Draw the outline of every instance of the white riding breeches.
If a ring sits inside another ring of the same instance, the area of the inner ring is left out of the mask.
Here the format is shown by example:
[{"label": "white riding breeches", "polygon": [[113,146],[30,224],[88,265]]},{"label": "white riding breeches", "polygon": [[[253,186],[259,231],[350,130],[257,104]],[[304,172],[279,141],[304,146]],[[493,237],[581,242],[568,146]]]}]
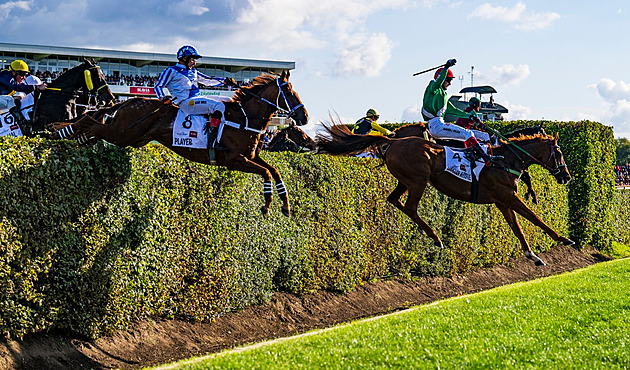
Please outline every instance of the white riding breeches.
[{"label": "white riding breeches", "polygon": [[475,129],[471,130],[479,142],[486,142],[486,143],[491,141],[490,136],[490,134],[482,131],[474,130]]},{"label": "white riding breeches", "polygon": [[435,117],[429,120],[428,125],[429,131],[433,137],[441,139],[450,139],[464,141],[468,140],[472,137],[476,136],[473,131],[451,123],[444,122],[442,117]]},{"label": "white riding breeches", "polygon": [[10,110],[11,108],[15,107],[15,103],[13,97],[9,95],[0,95],[0,111]]},{"label": "white riding breeches", "polygon": [[179,103],[180,110],[187,114],[196,114],[194,115],[211,114],[215,112],[215,111],[219,111],[223,114],[225,111],[225,105],[220,101],[209,97],[203,96],[196,96],[183,101]]}]

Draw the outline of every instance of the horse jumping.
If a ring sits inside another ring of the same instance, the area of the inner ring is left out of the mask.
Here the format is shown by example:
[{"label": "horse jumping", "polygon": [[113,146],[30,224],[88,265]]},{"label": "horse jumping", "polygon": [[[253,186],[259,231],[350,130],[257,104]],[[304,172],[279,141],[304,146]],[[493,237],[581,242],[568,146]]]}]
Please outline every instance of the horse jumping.
[{"label": "horse jumping", "polygon": [[199,163],[224,166],[231,170],[257,174],[264,178],[264,195],[265,203],[261,210],[263,215],[267,216],[272,200],[272,180],[274,180],[278,194],[283,203],[281,210],[283,214],[290,216],[290,208],[287,191],[279,172],[259,156],[258,141],[263,136],[273,114],[279,110],[283,111],[299,125],[305,125],[308,120],[308,114],[298,95],[289,81],[290,74],[287,70],[279,76],[265,74],[254,79],[250,86],[242,87],[235,91],[232,100],[225,102],[225,119],[228,124],[224,125],[220,143],[228,149],[216,152],[216,161],[212,160],[207,149],[187,148],[173,145],[173,126],[178,110],[177,106],[156,99],[140,98],[129,99],[110,108],[105,108],[85,116],[71,124],[62,124],[57,126],[57,138],[98,138],[122,147],[141,147],[152,141],[158,142],[185,158]]},{"label": "horse jumping", "polygon": [[108,85],[105,76],[93,59],[85,57],[83,63],[70,69],[62,74],[48,85],[47,89],[39,93],[36,97],[32,115],[33,133],[46,136],[49,123],[69,121],[76,119],[85,113],[84,107],[92,103],[96,106],[106,106],[112,104],[115,98]]},{"label": "horse jumping", "polygon": [[[383,160],[392,175],[398,179],[398,184],[386,200],[412,219],[439,247],[443,247],[442,241],[435,232],[417,213],[418,204],[428,183],[444,194],[458,200],[471,202],[472,189],[469,182],[460,179],[445,171],[446,159],[444,147],[417,137],[394,139],[381,136],[357,135],[351,133],[345,126],[336,125],[329,127],[325,127],[330,137],[318,135],[317,140],[320,153],[326,153],[336,155],[349,155],[362,152],[369,148],[374,148],[377,156]],[[481,171],[478,181],[478,196],[473,203],[482,204],[494,204],[499,209],[520,243],[526,257],[539,265],[546,265],[530,248],[517,221],[516,213],[539,227],[555,241],[567,245],[574,245],[573,241],[557,233],[541,220],[522,200],[517,194],[518,173],[521,173],[533,164],[539,164],[548,170],[560,184],[568,183],[571,179],[555,137],[538,134],[516,138],[511,140],[530,155],[522,156],[504,144],[493,148],[493,153],[504,157],[499,167],[491,166],[485,168]],[[408,196],[404,206],[400,199],[407,191]]]}]

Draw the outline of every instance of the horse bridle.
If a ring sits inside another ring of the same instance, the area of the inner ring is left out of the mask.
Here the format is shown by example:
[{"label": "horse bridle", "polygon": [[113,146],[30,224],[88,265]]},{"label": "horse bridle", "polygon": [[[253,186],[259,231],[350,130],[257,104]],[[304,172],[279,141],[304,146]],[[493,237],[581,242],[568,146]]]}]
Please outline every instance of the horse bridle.
[{"label": "horse bridle", "polygon": [[[546,163],[544,163],[533,156],[528,152],[518,146],[514,143],[508,140],[508,144],[507,146],[516,156],[522,163],[523,160],[516,151],[511,148],[513,146],[519,149],[523,152],[534,161],[545,169],[553,176],[555,176],[562,172],[566,168],[566,164],[559,164],[556,154],[556,149],[559,150],[559,146],[553,142],[549,142],[550,148],[550,155]],[[554,167],[549,166],[549,162],[553,159],[554,163]]]},{"label": "horse bridle", "polygon": [[[94,88],[93,77],[90,70],[95,69],[100,69],[100,66],[93,66],[84,70],[84,77],[87,89],[88,97],[88,102],[87,106],[90,107],[90,103],[93,98],[98,108],[99,102],[98,91],[108,86],[107,82],[106,82],[98,88]],[[48,91],[52,93],[56,93],[69,96],[76,98],[80,97],[82,95],[79,93],[82,89],[68,90],[64,90],[60,88],[51,87],[47,87],[44,91]],[[41,90],[40,93],[41,96]]]},{"label": "horse bridle", "polygon": [[[260,100],[274,107],[276,111],[279,111],[286,114],[289,119],[296,111],[305,105],[301,103],[295,106],[292,105],[288,100],[282,88],[282,87],[287,86],[289,82],[280,82],[280,76],[276,80],[279,92],[276,98],[276,103],[271,102],[268,100],[246,89],[242,89],[245,93],[255,97]],[[279,106],[280,102],[280,95],[283,99],[286,107],[286,109]]]}]

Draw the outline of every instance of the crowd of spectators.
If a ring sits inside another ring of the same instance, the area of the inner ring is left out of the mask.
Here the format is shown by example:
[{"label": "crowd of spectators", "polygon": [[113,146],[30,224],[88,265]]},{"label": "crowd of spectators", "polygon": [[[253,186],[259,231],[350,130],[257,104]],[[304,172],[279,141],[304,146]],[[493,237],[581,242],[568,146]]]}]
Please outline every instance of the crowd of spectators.
[{"label": "crowd of spectators", "polygon": [[623,165],[615,165],[616,182],[616,186],[630,186],[630,164],[627,164]]},{"label": "crowd of spectators", "polygon": [[121,75],[106,75],[107,83],[111,85],[116,85],[139,86],[144,86],[153,87],[158,80],[158,76],[146,76],[134,75],[136,76],[128,75],[129,76]]}]

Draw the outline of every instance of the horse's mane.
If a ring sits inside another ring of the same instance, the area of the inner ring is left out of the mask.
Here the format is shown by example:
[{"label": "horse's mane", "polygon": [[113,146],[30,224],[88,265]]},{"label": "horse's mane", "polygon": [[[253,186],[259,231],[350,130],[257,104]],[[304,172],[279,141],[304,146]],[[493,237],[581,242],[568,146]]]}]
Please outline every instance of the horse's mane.
[{"label": "horse's mane", "polygon": [[517,137],[510,138],[510,141],[515,142],[520,142],[532,140],[537,139],[547,139],[552,140],[556,139],[552,136],[539,133],[531,135],[521,135]]},{"label": "horse's mane", "polygon": [[258,76],[247,86],[243,86],[239,87],[233,95],[231,102],[244,102],[245,99],[251,96],[246,93],[246,90],[256,94],[261,87],[266,85],[273,81],[278,77],[268,74],[264,74],[259,76]]}]

